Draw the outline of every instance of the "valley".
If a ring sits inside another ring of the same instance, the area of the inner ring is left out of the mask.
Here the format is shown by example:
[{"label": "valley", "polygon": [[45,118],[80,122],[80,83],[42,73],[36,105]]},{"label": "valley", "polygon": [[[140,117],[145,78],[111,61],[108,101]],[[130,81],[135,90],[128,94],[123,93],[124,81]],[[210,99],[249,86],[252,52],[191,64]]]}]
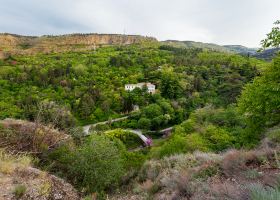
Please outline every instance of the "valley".
[{"label": "valley", "polygon": [[[133,199],[137,200],[148,199],[162,200],[185,199],[251,199],[255,200],[271,198],[275,200],[279,197],[280,173],[279,147],[280,135],[279,94],[280,58],[275,45],[262,45],[266,50],[258,54],[254,48],[249,48],[239,45],[219,45],[199,42],[170,40],[161,42],[152,37],[114,34],[74,34],[58,36],[24,36],[9,34],[0,34],[0,43],[0,199]],[[265,54],[265,51],[273,51],[260,59],[258,55]]]}]

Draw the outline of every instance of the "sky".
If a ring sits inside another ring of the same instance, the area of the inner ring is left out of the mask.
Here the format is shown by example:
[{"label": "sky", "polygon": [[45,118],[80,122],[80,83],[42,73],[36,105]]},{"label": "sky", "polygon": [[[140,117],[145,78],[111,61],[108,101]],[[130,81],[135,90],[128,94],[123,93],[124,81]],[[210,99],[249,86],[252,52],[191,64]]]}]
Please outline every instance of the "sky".
[{"label": "sky", "polygon": [[25,35],[54,35],[74,33],[108,33],[133,34],[156,37],[159,40],[188,40],[221,44],[238,44],[250,47],[258,47],[260,42],[271,29],[275,20],[280,19],[280,0],[0,0],[0,32],[11,33]]}]

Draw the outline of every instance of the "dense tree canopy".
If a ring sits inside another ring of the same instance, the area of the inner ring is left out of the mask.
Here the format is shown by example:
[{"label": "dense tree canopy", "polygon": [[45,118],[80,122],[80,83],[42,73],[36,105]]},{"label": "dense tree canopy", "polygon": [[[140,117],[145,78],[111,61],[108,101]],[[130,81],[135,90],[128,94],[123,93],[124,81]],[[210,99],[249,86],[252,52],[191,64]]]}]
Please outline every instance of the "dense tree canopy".
[{"label": "dense tree canopy", "polygon": [[261,130],[266,127],[278,124],[280,121],[280,81],[280,55],[274,59],[272,64],[263,72],[261,76],[254,79],[253,83],[247,84],[243,91],[240,99],[239,100],[239,106],[242,111],[248,119],[250,123],[250,125],[254,127],[254,132]]},{"label": "dense tree canopy", "polygon": [[[80,124],[92,123],[117,117],[132,111],[137,104],[142,112],[129,123],[131,127],[159,129],[182,122],[192,111],[209,103],[218,106],[224,106],[236,102],[236,98],[244,85],[255,77],[265,63],[258,60],[231,54],[207,51],[200,49],[185,49],[166,46],[152,45],[130,45],[128,46],[112,46],[100,48],[94,51],[41,54],[30,56],[16,56],[7,58],[1,62],[0,71],[0,106],[1,118],[12,117],[32,120],[36,118],[41,105],[46,105],[46,102],[51,102],[55,106],[42,116],[42,120],[48,116],[53,116],[46,123],[53,123],[57,128],[64,129],[70,127],[76,122]],[[156,95],[149,95],[145,87],[129,92],[124,90],[124,84],[137,82],[150,82],[156,85]],[[59,124],[55,122],[59,117],[59,107],[63,108],[63,116],[68,116],[64,122]]]}]

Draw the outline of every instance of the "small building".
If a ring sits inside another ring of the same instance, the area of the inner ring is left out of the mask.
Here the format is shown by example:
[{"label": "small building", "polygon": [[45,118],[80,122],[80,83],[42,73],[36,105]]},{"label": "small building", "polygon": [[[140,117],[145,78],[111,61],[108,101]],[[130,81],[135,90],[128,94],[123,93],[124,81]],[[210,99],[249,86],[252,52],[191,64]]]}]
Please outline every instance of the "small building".
[{"label": "small building", "polygon": [[133,111],[139,111],[140,110],[139,105],[133,105]]},{"label": "small building", "polygon": [[130,84],[126,84],[125,86],[125,90],[127,91],[131,91],[135,89],[135,88],[139,88],[141,89],[145,86],[147,87],[148,91],[150,94],[154,94],[155,92],[155,85],[148,82],[149,83],[144,83]]}]

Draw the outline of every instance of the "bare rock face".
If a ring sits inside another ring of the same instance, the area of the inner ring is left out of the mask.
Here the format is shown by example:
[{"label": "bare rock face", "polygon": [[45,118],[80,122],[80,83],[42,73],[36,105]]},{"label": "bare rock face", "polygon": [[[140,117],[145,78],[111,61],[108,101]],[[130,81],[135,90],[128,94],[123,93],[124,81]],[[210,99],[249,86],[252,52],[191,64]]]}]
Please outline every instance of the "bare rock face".
[{"label": "bare rock face", "polygon": [[[2,181],[0,183],[1,188],[0,191],[0,199],[12,200],[17,199],[27,200],[29,199],[44,200],[48,199],[55,200],[76,200],[80,199],[78,192],[74,188],[74,187],[62,179],[32,167],[27,167],[25,168],[16,168],[16,170],[9,174],[0,172],[0,177]],[[15,193],[15,189],[20,185],[24,186],[25,190],[20,197],[20,198],[15,196],[19,195]]]},{"label": "bare rock face", "polygon": [[81,198],[78,192],[73,186],[62,179],[53,175],[48,172],[37,169],[33,167],[33,158],[26,154],[12,154],[0,148],[0,199],[7,200],[14,200],[18,199],[23,200],[77,200]]},{"label": "bare rock face", "polygon": [[70,51],[89,50],[94,49],[100,46],[109,45],[125,45],[141,43],[146,42],[154,42],[158,41],[155,38],[136,35],[107,34],[75,34],[56,36],[40,36],[42,37],[25,36],[10,34],[0,34],[0,49],[9,52],[13,54],[33,54],[38,53],[61,52]]}]

